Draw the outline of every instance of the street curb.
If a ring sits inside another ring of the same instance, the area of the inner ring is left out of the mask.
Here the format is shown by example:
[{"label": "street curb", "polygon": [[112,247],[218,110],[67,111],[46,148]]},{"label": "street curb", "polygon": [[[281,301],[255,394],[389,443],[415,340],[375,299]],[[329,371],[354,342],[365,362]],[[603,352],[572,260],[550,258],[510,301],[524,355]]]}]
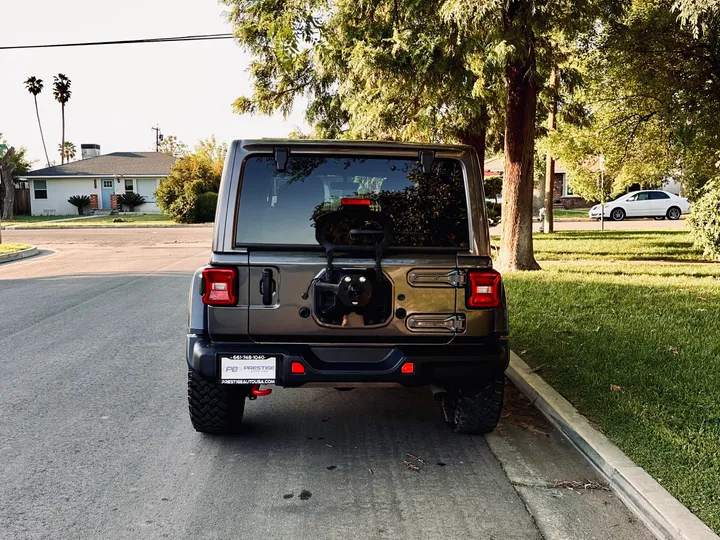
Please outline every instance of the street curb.
[{"label": "street curb", "polygon": [[11,253],[0,255],[0,264],[13,261],[19,260],[38,255],[39,253],[38,249],[35,245],[27,249]]},{"label": "street curb", "polygon": [[510,364],[506,372],[508,377],[546,417],[607,480],[610,486],[623,502],[660,540],[716,540],[720,538],[696,516],[676,499],[645,471],[638,466],[605,436],[597,430],[565,399],[529,367],[520,357],[511,352]]}]

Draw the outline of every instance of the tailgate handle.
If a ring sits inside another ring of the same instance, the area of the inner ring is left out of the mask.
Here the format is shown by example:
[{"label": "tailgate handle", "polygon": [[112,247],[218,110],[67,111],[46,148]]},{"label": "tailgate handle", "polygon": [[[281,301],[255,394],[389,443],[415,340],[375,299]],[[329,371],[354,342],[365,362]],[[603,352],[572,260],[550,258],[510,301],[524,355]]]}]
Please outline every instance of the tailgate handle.
[{"label": "tailgate handle", "polygon": [[275,281],[273,278],[273,271],[270,269],[264,269],[263,272],[262,279],[260,283],[260,291],[262,295],[262,301],[264,305],[268,306],[272,304],[273,300],[272,298],[275,291]]}]

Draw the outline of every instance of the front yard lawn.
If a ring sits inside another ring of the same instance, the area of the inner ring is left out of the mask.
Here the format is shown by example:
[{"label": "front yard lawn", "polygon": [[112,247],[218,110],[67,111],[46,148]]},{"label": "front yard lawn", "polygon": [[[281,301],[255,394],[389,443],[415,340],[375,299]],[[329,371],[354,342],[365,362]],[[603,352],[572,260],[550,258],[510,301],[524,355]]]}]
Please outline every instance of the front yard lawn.
[{"label": "front yard lawn", "polygon": [[[621,262],[545,263],[542,271],[505,275],[510,311],[511,347],[644,469],[716,531],[720,532],[720,269],[720,263],[671,264]],[[643,257],[656,253],[663,258],[684,259],[683,248],[687,251],[685,233],[645,233],[611,233],[612,238],[591,241],[587,236],[563,238],[572,246],[587,244],[587,254],[572,249],[577,258],[623,254],[629,259],[634,248]],[[554,257],[564,251],[550,239],[543,249]],[[665,248],[660,243],[663,238],[670,244]]]},{"label": "front yard lawn", "polygon": [[39,223],[47,221],[76,217],[72,215],[39,216],[29,216],[23,215],[21,216],[16,216],[11,220],[7,220],[3,219],[0,223],[0,225],[4,226],[17,225],[24,225],[34,223]]},{"label": "front yard lawn", "polygon": [[588,213],[590,209],[588,208],[579,208],[577,209],[569,209],[565,210],[561,209],[557,209],[553,210],[553,215],[554,219],[566,220],[569,219],[575,220],[584,219],[589,220],[589,216]]},{"label": "front yard lawn", "polygon": [[[40,222],[21,224],[30,228],[65,228],[88,227],[135,227],[133,226],[152,227],[182,226],[185,224],[177,223],[167,216],[162,214],[133,214],[129,215],[112,215],[56,222]],[[62,217],[57,217],[54,219],[62,219]]]},{"label": "front yard lawn", "polygon": [[646,260],[681,261],[699,260],[701,252],[693,248],[693,243],[689,232],[682,231],[562,231],[550,235],[534,234],[533,239],[536,258],[542,260]]},{"label": "front yard lawn", "polygon": [[0,255],[12,253],[30,248],[31,246],[25,244],[13,243],[4,243],[0,245]]}]

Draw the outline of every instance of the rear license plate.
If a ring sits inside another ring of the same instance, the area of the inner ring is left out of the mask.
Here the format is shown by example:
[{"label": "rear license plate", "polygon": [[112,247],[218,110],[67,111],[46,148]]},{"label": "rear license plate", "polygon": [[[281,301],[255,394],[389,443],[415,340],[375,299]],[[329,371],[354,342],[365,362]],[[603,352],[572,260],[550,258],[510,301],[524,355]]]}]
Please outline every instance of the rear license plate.
[{"label": "rear license plate", "polygon": [[220,378],[222,384],[270,384],[274,383],[276,379],[277,357],[268,355],[234,355],[221,357]]}]

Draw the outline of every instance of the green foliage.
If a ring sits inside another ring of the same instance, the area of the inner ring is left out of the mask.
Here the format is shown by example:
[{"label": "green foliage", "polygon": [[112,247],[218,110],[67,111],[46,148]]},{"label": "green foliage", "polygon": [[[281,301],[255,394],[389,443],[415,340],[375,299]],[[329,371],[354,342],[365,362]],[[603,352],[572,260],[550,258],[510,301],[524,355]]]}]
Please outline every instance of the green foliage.
[{"label": "green foliage", "polygon": [[[26,153],[27,149],[24,147],[15,147],[15,151],[8,161],[15,165],[12,174],[13,178],[16,179],[31,170],[33,163],[26,158]],[[2,134],[0,131],[0,158],[6,153],[2,150],[3,144],[7,149],[13,146],[4,139]]]},{"label": "green foliage", "polygon": [[227,144],[218,144],[214,137],[199,143],[192,154],[180,158],[173,167],[170,176],[163,180],[155,193],[159,207],[175,221],[186,223],[195,223],[204,221],[198,214],[197,198],[207,192],[218,193],[227,148]]},{"label": "green foliage", "polygon": [[179,141],[175,135],[168,135],[159,143],[158,152],[168,154],[177,157],[182,157],[188,154],[189,150],[186,144],[181,141]]},{"label": "green foliage", "polygon": [[64,74],[61,73],[54,77],[53,90],[53,94],[56,100],[63,105],[67,103],[71,97],[72,91],[70,90],[71,84],[71,80]]},{"label": "green foliage", "polygon": [[78,208],[78,213],[82,216],[84,208],[90,205],[91,200],[89,196],[85,195],[72,195],[68,200],[69,203]]},{"label": "green foliage", "polygon": [[720,180],[715,179],[704,187],[702,196],[693,204],[692,212],[688,220],[692,228],[692,233],[695,245],[699,249],[703,250],[704,255],[713,259],[720,260]]},{"label": "green foliage", "polygon": [[118,202],[120,205],[129,207],[129,211],[133,212],[135,207],[144,204],[146,201],[145,197],[138,194],[134,192],[128,192],[118,196]]},{"label": "green foliage", "polygon": [[206,192],[198,196],[195,203],[195,218],[198,223],[207,223],[214,222],[218,198],[218,194],[214,192]]},{"label": "green foliage", "polygon": [[76,156],[76,145],[73,143],[65,140],[64,144],[62,143],[58,146],[58,150],[65,163],[72,161]]},{"label": "green foliage", "polygon": [[502,176],[498,176],[484,177],[484,194],[487,199],[497,199],[502,193],[502,184],[503,186]]},{"label": "green foliage", "polygon": [[487,215],[490,226],[494,226],[500,223],[502,215],[502,204],[500,203],[486,201],[486,205]]},{"label": "green foliage", "polygon": [[[571,99],[574,108],[585,109],[585,123],[578,127],[562,125],[547,143],[554,154],[568,165],[570,182],[576,192],[586,197],[594,192],[595,179],[584,169],[604,154],[609,193],[618,193],[635,182],[647,187],[659,187],[665,177],[674,177],[682,182],[684,192],[692,199],[705,182],[717,175],[717,163],[720,159],[720,140],[717,136],[717,120],[720,116],[720,34],[716,31],[694,33],[691,27],[682,25],[669,0],[635,0],[626,15],[615,24],[602,26],[582,57],[579,68],[585,75],[585,85],[574,92]],[[675,2],[675,7],[697,5],[703,1]]]}]

